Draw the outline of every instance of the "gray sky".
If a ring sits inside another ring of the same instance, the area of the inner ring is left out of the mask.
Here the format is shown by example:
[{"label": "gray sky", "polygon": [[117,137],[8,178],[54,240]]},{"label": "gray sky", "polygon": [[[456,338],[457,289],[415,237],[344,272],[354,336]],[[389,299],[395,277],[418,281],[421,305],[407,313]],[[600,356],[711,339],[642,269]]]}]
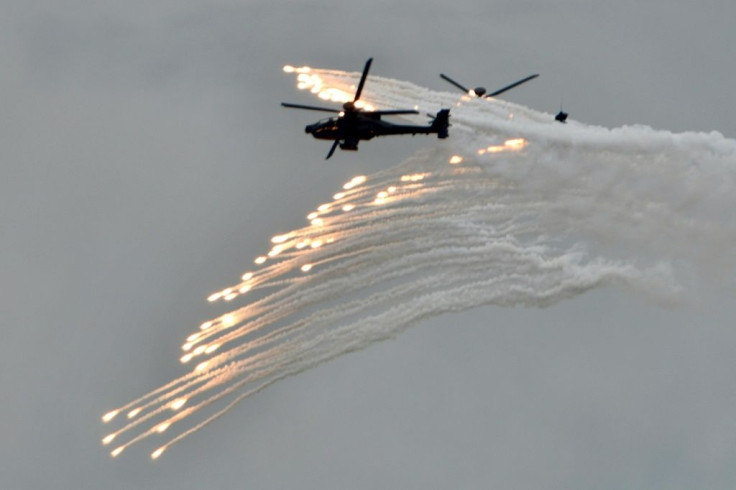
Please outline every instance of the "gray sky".
[{"label": "gray sky", "polygon": [[3,341],[0,345],[0,482],[3,488],[380,488],[734,488],[736,441],[733,293],[690,292],[697,304],[667,311],[627,291],[599,290],[544,310],[485,308],[427,321],[399,337],[278,383],[151,464],[148,447],[134,448],[114,462],[100,445],[102,413],[183,373],[177,360],[181,340],[196,324],[222,311],[205,303],[206,295],[234,280],[274,234],[302,224],[305,214],[351,176],[395,165],[426,143],[422,138],[373,141],[324,163],[327,146],[306,138],[302,127],[319,117],[280,109],[279,101],[310,102],[280,70],[285,62],[356,71],[374,55],[373,73],[449,90],[437,76],[445,71],[470,85],[501,86],[532,72],[543,76],[505,98],[540,110],[557,112],[562,97],[573,119],[604,126],[640,123],[671,130],[715,130],[736,138],[735,70],[730,58],[736,5],[727,1],[624,1],[372,2],[368,7],[349,2],[189,2],[5,2],[0,23],[0,223]]}]

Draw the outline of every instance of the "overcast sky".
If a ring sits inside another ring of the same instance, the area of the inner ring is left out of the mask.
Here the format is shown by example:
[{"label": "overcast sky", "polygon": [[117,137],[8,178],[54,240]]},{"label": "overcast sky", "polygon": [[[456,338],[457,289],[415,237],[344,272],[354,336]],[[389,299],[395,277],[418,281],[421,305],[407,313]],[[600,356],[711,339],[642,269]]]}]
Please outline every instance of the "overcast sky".
[{"label": "overcast sky", "polygon": [[464,1],[289,2],[243,1],[5,1],[0,18],[0,305],[4,337],[0,345],[0,483],[3,488],[159,489],[206,488],[724,488],[736,487],[736,372],[733,292],[689,291],[693,304],[666,310],[628,291],[599,290],[544,310],[485,308],[436,318],[413,328],[394,341],[378,344],[274,385],[151,464],[148,447],[134,448],[113,461],[98,441],[105,434],[99,416],[184,372],[177,360],[180,342],[193,327],[222,311],[204,301],[207,294],[232,282],[276,233],[302,225],[305,212],[329,197],[347,178],[395,165],[429,142],[422,138],[398,138],[367,142],[357,154],[343,152],[324,163],[327,146],[304,135],[302,126],[320,117],[279,108],[279,101],[311,102],[280,69],[286,63],[356,71],[373,55],[373,73],[450,91],[437,75],[445,72],[472,86],[499,87],[533,72],[542,76],[504,98],[553,114],[563,104],[575,120],[610,127],[639,123],[670,130],[718,131],[736,138],[736,71],[732,58],[736,5],[731,1]]}]

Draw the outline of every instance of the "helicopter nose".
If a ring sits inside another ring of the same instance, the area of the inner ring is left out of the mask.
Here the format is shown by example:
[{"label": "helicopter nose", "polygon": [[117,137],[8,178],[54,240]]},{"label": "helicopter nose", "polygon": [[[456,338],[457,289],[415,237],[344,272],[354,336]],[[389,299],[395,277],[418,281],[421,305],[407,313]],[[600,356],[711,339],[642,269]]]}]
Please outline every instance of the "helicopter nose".
[{"label": "helicopter nose", "polygon": [[312,125],[307,125],[305,128],[305,133],[310,134],[314,133],[316,125],[314,124],[310,124]]},{"label": "helicopter nose", "polygon": [[483,87],[476,87],[474,90],[476,96],[481,97],[486,93],[486,89]]}]

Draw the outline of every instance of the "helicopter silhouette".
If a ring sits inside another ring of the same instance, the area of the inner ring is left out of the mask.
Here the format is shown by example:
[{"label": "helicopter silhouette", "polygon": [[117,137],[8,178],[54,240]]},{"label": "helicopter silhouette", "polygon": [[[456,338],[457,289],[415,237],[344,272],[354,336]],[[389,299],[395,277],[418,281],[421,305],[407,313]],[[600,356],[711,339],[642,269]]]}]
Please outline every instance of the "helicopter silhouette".
[{"label": "helicopter silhouette", "polygon": [[473,89],[469,89],[444,74],[440,74],[440,77],[469,95],[481,98],[488,98],[497,96],[526,82],[538,77],[540,74],[534,74],[513,83],[495,91],[489,94],[486,94],[486,89],[480,86]]},{"label": "helicopter silhouette", "polygon": [[283,107],[335,113],[339,116],[318,121],[305,127],[305,132],[317,139],[330,140],[334,141],[325,159],[329,159],[333,154],[338,146],[343,150],[358,151],[358,142],[380,136],[410,134],[437,134],[438,138],[443,139],[448,137],[449,117],[449,109],[441,109],[433,118],[432,122],[427,126],[417,125],[396,124],[380,119],[384,115],[398,115],[419,114],[417,110],[388,110],[368,111],[361,108],[356,104],[360,99],[373,59],[369,58],[365,65],[353,100],[344,103],[341,110],[330,108],[312,106],[282,102]]},{"label": "helicopter silhouette", "polygon": [[[539,76],[539,74],[534,74],[513,83],[495,91],[487,95],[484,87],[480,86],[473,89],[469,89],[459,83],[451,78],[444,74],[440,74],[440,77],[453,85],[469,95],[479,98],[488,98],[497,96]],[[566,123],[568,114],[561,109],[555,116],[555,119],[561,123]]]}]

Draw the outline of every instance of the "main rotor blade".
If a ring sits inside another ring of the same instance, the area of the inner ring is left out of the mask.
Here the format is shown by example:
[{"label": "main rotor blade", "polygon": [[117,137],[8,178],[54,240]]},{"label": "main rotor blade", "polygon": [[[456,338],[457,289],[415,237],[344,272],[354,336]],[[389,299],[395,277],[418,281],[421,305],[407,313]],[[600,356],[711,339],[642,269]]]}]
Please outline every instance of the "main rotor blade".
[{"label": "main rotor blade", "polygon": [[355,102],[359,100],[370,68],[373,58],[369,58],[366,63],[359,83],[353,102]]},{"label": "main rotor blade", "polygon": [[516,82],[509,85],[490,94],[485,95],[485,97],[493,97],[505,92],[539,76],[539,74],[534,74]]},{"label": "main rotor blade", "polygon": [[287,103],[282,102],[281,105],[288,108],[293,108],[311,110],[327,112],[335,113],[339,113],[342,111],[335,109],[312,106],[310,106],[297,104]]},{"label": "main rotor blade", "polygon": [[415,110],[382,110],[380,111],[366,111],[362,113],[364,114],[391,115],[417,114],[419,114],[419,112]]},{"label": "main rotor blade", "polygon": [[326,160],[330,158],[332,156],[336,149],[339,143],[339,139],[336,139],[332,145],[325,159]]},{"label": "main rotor blade", "polygon": [[457,82],[453,80],[447,76],[443,74],[440,74],[440,77],[452,84],[461,90],[467,93],[470,93],[469,89],[468,89]]}]

